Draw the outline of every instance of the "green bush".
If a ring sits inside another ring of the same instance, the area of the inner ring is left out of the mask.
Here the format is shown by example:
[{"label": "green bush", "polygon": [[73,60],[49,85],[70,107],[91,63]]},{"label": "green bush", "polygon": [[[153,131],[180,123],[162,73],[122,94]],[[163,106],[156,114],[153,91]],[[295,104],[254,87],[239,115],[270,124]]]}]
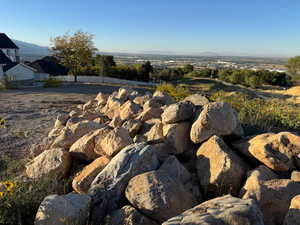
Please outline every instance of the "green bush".
[{"label": "green bush", "polygon": [[166,92],[177,101],[183,100],[184,98],[192,94],[190,92],[187,88],[180,86],[175,86],[171,84],[161,84],[156,87],[156,90],[160,91],[164,91]]},{"label": "green bush", "polygon": [[253,134],[258,131],[264,132],[280,130],[296,130],[300,128],[300,107],[293,104],[288,103],[282,100],[276,99],[270,99],[252,98],[242,93],[234,95],[227,95],[225,91],[220,91],[213,94],[210,99],[213,101],[226,102],[232,105],[232,106],[238,113],[238,117],[242,124],[245,129],[247,135]]},{"label": "green bush", "polygon": [[4,128],[5,126],[5,119],[0,116],[0,128]]},{"label": "green bush", "polygon": [[8,158],[1,157],[0,162],[0,224],[3,225],[30,224],[34,224],[35,217],[39,206],[43,199],[47,196],[51,194],[66,194],[69,190],[69,180],[57,181],[46,177],[34,180],[29,180],[25,178],[16,178],[16,176],[21,174],[24,169],[24,165],[25,161],[15,161]]},{"label": "green bush", "polygon": [[50,78],[44,81],[44,87],[47,88],[51,88],[60,87],[62,85],[62,81],[59,80],[54,78]]}]

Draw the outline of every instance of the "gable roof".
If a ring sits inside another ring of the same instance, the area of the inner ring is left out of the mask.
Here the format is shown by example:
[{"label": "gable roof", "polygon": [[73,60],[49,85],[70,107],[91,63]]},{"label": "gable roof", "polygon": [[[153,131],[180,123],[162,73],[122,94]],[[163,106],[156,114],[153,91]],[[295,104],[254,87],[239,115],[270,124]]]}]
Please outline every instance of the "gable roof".
[{"label": "gable roof", "polygon": [[11,62],[13,63],[8,64],[3,67],[3,71],[6,72],[18,65],[19,65],[28,69],[34,72],[36,72],[38,71],[34,68],[25,64],[21,63]]},{"label": "gable roof", "polygon": [[14,49],[19,49],[17,45],[4,33],[0,33],[0,50],[1,48]]},{"label": "gable roof", "polygon": [[10,64],[13,62],[6,56],[7,55],[3,53],[1,49],[0,52],[0,64],[5,64],[3,65]]},{"label": "gable roof", "polygon": [[40,73],[46,73],[52,75],[63,75],[68,73],[68,69],[59,63],[59,61],[54,57],[53,57],[48,56],[41,59],[35,61],[29,64],[28,65],[34,68]]}]

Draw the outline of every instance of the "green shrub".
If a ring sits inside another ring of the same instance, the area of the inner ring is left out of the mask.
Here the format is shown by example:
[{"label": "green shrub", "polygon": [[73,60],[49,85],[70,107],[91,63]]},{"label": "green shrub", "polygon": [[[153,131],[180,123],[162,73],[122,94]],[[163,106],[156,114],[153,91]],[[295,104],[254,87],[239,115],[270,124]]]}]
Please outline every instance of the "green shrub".
[{"label": "green shrub", "polygon": [[66,194],[69,190],[69,180],[57,181],[46,177],[34,180],[29,180],[25,178],[16,178],[16,176],[21,174],[24,169],[25,161],[15,161],[8,158],[1,157],[0,162],[0,224],[3,225],[30,224],[34,224],[34,220],[39,206],[43,199],[47,196],[51,194]]},{"label": "green shrub", "polygon": [[0,128],[5,128],[5,119],[0,116]]},{"label": "green shrub", "polygon": [[187,88],[180,86],[175,86],[171,84],[161,84],[156,87],[156,90],[160,91],[164,91],[166,92],[177,101],[183,100],[183,99],[191,94],[189,90]]},{"label": "green shrub", "polygon": [[44,87],[47,88],[51,88],[60,87],[62,85],[62,81],[59,80],[54,78],[50,78],[44,81]]},{"label": "green shrub", "polygon": [[276,99],[270,99],[252,98],[242,93],[234,95],[227,95],[225,91],[220,91],[215,93],[211,97],[211,101],[228,102],[238,113],[238,117],[242,124],[245,129],[247,135],[253,134],[258,131],[264,132],[289,129],[287,130],[295,130],[300,128],[300,107],[293,104],[288,103],[282,100]]}]

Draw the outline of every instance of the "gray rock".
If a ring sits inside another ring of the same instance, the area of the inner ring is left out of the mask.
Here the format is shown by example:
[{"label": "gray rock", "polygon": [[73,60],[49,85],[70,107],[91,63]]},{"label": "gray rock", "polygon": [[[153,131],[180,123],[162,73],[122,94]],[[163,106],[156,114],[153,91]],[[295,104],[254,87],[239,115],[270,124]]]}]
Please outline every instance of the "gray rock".
[{"label": "gray rock", "polygon": [[161,116],[162,118],[162,122],[167,124],[180,122],[181,121],[189,120],[193,118],[194,114],[194,105],[189,102],[179,102],[170,105],[166,108]]},{"label": "gray rock", "polygon": [[203,106],[209,103],[209,101],[205,96],[198,94],[195,94],[191,95],[185,98],[183,101],[188,101],[192,103],[196,106]]}]

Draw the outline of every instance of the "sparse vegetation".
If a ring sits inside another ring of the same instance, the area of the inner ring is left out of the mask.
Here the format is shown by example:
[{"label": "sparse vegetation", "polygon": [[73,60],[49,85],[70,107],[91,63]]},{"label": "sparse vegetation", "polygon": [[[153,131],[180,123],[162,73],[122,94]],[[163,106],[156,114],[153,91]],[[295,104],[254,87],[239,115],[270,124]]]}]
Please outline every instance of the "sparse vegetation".
[{"label": "sparse vegetation", "polygon": [[60,87],[62,85],[62,81],[59,80],[54,78],[50,78],[44,81],[44,87],[47,88],[51,88]]},{"label": "sparse vegetation", "polygon": [[186,88],[182,86],[178,86],[180,85],[175,86],[171,84],[162,84],[157,86],[156,90],[160,91],[164,91],[171,95],[176,101],[184,100],[183,99],[191,94],[189,90]]},{"label": "sparse vegetation", "polygon": [[5,128],[5,123],[6,123],[4,118],[0,116],[0,128]]},{"label": "sparse vegetation", "polygon": [[238,116],[245,130],[247,135],[253,134],[259,132],[264,132],[280,130],[288,129],[289,130],[295,130],[300,128],[300,107],[282,100],[276,99],[271,99],[251,98],[245,94],[239,93],[240,94],[228,95],[225,91],[220,91],[215,93],[211,96],[211,100],[218,101],[227,102],[232,105],[234,109],[238,112]]}]

